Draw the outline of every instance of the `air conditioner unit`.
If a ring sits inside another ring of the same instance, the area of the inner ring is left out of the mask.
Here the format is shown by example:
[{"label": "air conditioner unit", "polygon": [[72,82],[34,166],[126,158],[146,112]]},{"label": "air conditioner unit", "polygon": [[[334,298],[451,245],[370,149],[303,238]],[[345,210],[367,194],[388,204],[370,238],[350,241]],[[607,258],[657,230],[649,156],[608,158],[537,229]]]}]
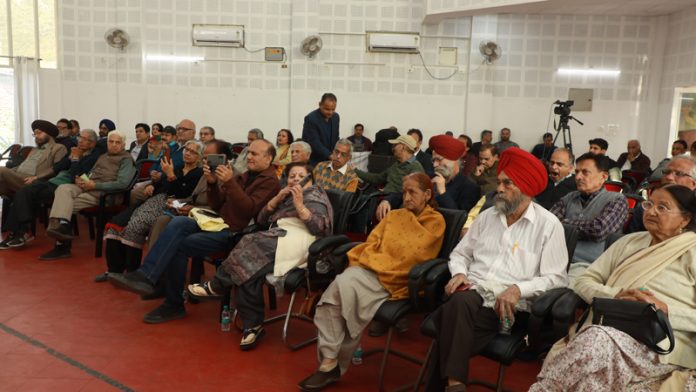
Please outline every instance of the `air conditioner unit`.
[{"label": "air conditioner unit", "polygon": [[382,52],[405,53],[418,53],[419,49],[420,37],[418,33],[402,32],[367,32],[367,48],[369,52]]},{"label": "air conditioner unit", "polygon": [[194,46],[234,47],[244,47],[244,25],[230,25],[208,24],[194,24],[192,28],[192,40]]}]

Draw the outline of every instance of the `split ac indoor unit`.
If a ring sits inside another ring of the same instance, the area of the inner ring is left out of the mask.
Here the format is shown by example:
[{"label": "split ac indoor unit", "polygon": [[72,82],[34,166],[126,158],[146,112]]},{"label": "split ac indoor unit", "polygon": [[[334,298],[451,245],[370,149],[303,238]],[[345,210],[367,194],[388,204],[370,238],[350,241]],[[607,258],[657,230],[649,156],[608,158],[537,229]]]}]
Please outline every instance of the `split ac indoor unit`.
[{"label": "split ac indoor unit", "polygon": [[366,36],[367,42],[367,48],[369,52],[381,52],[404,53],[418,53],[419,49],[420,37],[418,33],[402,32],[388,32],[368,31]]},{"label": "split ac indoor unit", "polygon": [[192,40],[194,46],[234,47],[244,47],[244,26],[242,25],[199,24],[194,24],[192,28]]}]

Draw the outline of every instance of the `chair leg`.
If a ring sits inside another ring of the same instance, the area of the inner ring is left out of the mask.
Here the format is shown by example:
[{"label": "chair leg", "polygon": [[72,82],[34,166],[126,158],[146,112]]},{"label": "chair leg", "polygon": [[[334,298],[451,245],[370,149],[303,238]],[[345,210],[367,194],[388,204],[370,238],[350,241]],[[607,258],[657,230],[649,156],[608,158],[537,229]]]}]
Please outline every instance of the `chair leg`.
[{"label": "chair leg", "polygon": [[71,222],[73,230],[74,236],[78,237],[79,235],[79,227],[76,214],[71,217]]},{"label": "chair leg", "polygon": [[498,383],[494,384],[490,382],[482,380],[470,380],[466,385],[478,385],[497,392],[511,392],[503,387],[504,378],[506,366],[501,363],[499,366],[499,369],[497,377],[497,382]]},{"label": "chair leg", "polygon": [[378,388],[380,392],[384,391],[384,375],[388,359],[390,353],[391,343],[393,335],[394,328],[392,325],[389,329],[387,336],[386,342],[383,353],[382,361],[380,367],[378,379]]},{"label": "chair leg", "polygon": [[433,350],[436,343],[436,341],[434,338],[431,343],[424,359],[423,364],[420,369],[418,375],[417,379],[413,387],[413,392],[418,392],[420,386],[423,381],[431,355]]},{"label": "chair leg", "polygon": [[91,218],[93,217],[87,217],[90,240],[95,240],[95,227],[94,220]]},{"label": "chair leg", "polygon": [[498,376],[497,381],[496,388],[496,392],[503,392],[503,383],[506,366],[505,366],[501,364],[499,368]]},{"label": "chair leg", "polygon": [[266,325],[280,320],[284,321],[282,333],[282,340],[291,351],[296,351],[317,341],[316,335],[308,339],[295,344],[289,342],[289,325],[292,318],[312,323],[312,319],[301,313],[297,313],[293,311],[296,297],[296,292],[293,292],[290,299],[286,313],[274,316],[264,320],[263,324]]}]

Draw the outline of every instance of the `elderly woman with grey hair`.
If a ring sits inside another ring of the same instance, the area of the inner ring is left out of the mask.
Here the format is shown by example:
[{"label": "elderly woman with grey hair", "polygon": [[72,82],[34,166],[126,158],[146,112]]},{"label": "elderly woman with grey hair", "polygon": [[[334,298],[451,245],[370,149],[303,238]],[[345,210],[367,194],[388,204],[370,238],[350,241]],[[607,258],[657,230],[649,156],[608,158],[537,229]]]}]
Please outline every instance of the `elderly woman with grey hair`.
[{"label": "elderly woman with grey hair", "polygon": [[101,282],[105,281],[109,272],[123,273],[125,271],[134,271],[139,267],[142,256],[142,249],[150,229],[154,223],[166,210],[168,198],[181,199],[190,197],[203,174],[202,161],[204,147],[202,143],[198,141],[190,140],[184,146],[183,158],[184,166],[180,168],[175,168],[170,158],[164,157],[160,161],[163,174],[162,179],[144,188],[148,199],[141,204],[133,206],[117,215],[107,224],[105,233],[106,245],[105,249],[108,271],[104,274],[97,276],[94,281]]}]

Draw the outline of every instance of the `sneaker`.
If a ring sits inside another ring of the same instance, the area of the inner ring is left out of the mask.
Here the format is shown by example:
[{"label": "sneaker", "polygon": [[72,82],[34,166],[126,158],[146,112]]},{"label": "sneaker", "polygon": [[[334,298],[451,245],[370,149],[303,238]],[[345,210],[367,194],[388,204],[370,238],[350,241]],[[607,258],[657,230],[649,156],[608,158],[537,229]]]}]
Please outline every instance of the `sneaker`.
[{"label": "sneaker", "polygon": [[150,324],[157,324],[182,318],[186,317],[186,309],[182,306],[172,306],[165,303],[156,308],[152,311],[146,314],[143,319],[144,322]]},{"label": "sneaker", "polygon": [[40,256],[39,255],[39,260],[49,261],[54,260],[67,258],[71,258],[71,253],[70,249],[68,249],[61,247],[54,247],[52,250]]},{"label": "sneaker", "polygon": [[25,246],[28,243],[34,240],[34,236],[33,236],[29,234],[24,234],[19,236],[15,236],[7,242],[7,246],[11,248],[17,248]]},{"label": "sneaker", "polygon": [[3,250],[10,249],[9,242],[13,241],[15,237],[14,236],[13,234],[9,234],[6,238],[6,239],[1,242],[0,243],[0,250]]},{"label": "sneaker", "polygon": [[69,241],[74,239],[71,228],[70,224],[62,223],[56,228],[48,228],[46,232],[47,235],[60,241]]}]

